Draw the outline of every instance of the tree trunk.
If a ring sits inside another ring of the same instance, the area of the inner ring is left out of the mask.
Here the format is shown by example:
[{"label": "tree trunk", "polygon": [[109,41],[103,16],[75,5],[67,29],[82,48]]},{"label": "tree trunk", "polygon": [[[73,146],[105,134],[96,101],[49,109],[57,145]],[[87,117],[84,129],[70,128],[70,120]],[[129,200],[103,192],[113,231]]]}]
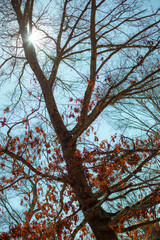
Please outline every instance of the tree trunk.
[{"label": "tree trunk", "polygon": [[109,227],[108,223],[110,219],[110,218],[106,212],[100,207],[99,206],[96,210],[89,214],[83,211],[84,214],[86,219],[92,230],[97,240],[118,240],[118,239],[114,230]]},{"label": "tree trunk", "polygon": [[97,240],[116,240],[118,239],[115,232],[110,228],[108,223],[109,223],[111,218],[111,214],[108,213],[101,208],[101,206],[95,207],[95,206],[98,202],[94,197],[92,191],[92,190],[88,183],[85,175],[85,171],[83,166],[81,157],[79,157],[75,155],[76,149],[76,144],[73,146],[67,146],[61,145],[63,146],[63,150],[64,158],[66,162],[68,173],[69,182],[79,202],[81,208],[84,214],[85,218],[90,226]]},{"label": "tree trunk", "polygon": [[154,227],[151,234],[149,238],[149,240],[160,240],[160,229],[157,229]]}]

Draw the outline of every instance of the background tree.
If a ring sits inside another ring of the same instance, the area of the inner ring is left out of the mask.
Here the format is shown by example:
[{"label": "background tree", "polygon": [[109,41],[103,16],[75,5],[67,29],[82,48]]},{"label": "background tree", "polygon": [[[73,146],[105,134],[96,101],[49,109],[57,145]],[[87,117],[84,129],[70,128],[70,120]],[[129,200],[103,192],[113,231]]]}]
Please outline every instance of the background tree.
[{"label": "background tree", "polygon": [[159,88],[155,88],[157,89],[151,89],[149,92],[145,93],[132,101],[132,103],[130,100],[126,101],[122,101],[116,104],[112,108],[112,112],[110,111],[105,113],[111,118],[112,118],[112,124],[116,125],[117,129],[121,129],[121,132],[124,133],[128,128],[132,129],[132,134],[133,132],[134,136],[138,136],[145,137],[145,133],[150,134],[156,135],[159,137],[160,132],[159,127],[160,129],[160,120],[159,113],[160,115],[159,102],[160,102],[159,95]]},{"label": "background tree", "polygon": [[94,0],[84,1],[73,1],[69,0],[43,3],[39,1],[29,0],[23,1],[14,0],[10,1],[1,1],[1,47],[1,82],[3,86],[2,90],[8,90],[8,98],[2,97],[5,105],[1,119],[1,143],[0,147],[1,161],[1,208],[5,233],[0,234],[2,239],[10,238],[37,239],[71,239],[88,237],[90,239],[118,239],[117,234],[123,238],[125,232],[130,237],[138,238],[141,234],[138,228],[147,226],[146,238],[150,230],[148,226],[159,222],[159,170],[154,170],[158,163],[159,147],[159,139],[157,135],[149,136],[142,140],[123,136],[119,139],[116,135],[111,136],[110,140],[104,139],[99,141],[95,128],[96,121],[103,111],[124,100],[138,99],[143,93],[159,87],[159,76],[160,68],[157,56],[160,47],[159,32],[159,12],[152,13],[144,9],[140,2],[131,0],[99,1]]}]

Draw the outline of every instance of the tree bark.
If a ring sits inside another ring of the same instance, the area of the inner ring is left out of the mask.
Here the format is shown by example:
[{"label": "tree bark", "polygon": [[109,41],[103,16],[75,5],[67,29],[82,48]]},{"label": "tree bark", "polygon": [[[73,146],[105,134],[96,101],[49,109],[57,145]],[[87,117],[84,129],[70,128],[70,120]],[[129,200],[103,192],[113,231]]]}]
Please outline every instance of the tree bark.
[{"label": "tree bark", "polygon": [[68,144],[62,144],[63,148],[63,152],[64,158],[66,162],[68,173],[68,177],[70,185],[72,188],[79,202],[81,208],[85,217],[85,218],[90,226],[97,240],[116,240],[118,239],[114,230],[110,228],[109,223],[111,219],[111,214],[107,213],[101,206],[97,206],[95,205],[99,202],[94,197],[92,190],[87,181],[85,174],[85,170],[82,164],[82,160],[81,157],[75,155],[76,149],[76,144],[75,144],[71,146]]},{"label": "tree bark", "polygon": [[149,240],[160,240],[160,229],[157,229],[154,227],[150,236],[148,239]]}]

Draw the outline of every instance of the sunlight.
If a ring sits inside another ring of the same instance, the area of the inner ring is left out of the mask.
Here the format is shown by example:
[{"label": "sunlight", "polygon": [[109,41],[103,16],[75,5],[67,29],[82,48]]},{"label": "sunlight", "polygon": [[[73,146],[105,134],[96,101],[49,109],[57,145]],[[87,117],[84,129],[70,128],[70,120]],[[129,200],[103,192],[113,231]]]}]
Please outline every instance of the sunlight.
[{"label": "sunlight", "polygon": [[32,33],[29,38],[30,42],[33,42],[31,43],[36,44],[40,42],[42,38],[41,33],[41,32],[37,30],[33,30]]}]

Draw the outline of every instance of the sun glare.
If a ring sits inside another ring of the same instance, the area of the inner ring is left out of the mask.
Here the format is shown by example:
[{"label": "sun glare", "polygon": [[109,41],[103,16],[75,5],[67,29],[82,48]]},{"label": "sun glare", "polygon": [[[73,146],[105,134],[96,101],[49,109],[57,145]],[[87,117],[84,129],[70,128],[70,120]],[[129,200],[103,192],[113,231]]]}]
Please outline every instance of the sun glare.
[{"label": "sun glare", "polygon": [[34,30],[30,36],[29,38],[30,42],[33,42],[31,43],[36,44],[40,42],[42,38],[41,33],[39,31],[35,30]]}]

